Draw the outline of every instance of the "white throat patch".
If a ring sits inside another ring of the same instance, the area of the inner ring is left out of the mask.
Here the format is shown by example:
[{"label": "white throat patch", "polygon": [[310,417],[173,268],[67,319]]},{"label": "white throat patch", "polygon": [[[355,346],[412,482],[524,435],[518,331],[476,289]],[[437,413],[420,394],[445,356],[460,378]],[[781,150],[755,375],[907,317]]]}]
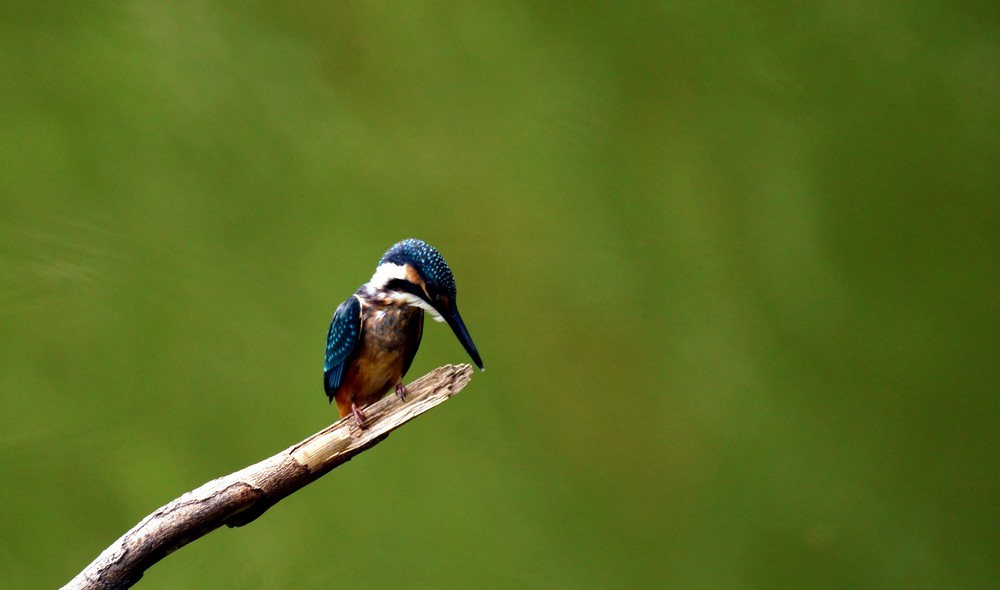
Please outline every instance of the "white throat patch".
[{"label": "white throat patch", "polygon": [[444,318],[428,303],[421,298],[410,293],[398,291],[385,291],[389,282],[396,279],[411,282],[407,274],[406,266],[387,262],[378,266],[369,283],[370,287],[377,291],[383,292],[389,300],[422,309],[430,314],[433,320],[437,322],[445,322]]},{"label": "white throat patch", "polygon": [[440,323],[445,321],[443,317],[430,305],[422,299],[410,293],[398,292],[391,292],[390,297],[395,301],[399,301],[411,306],[414,306],[420,308],[429,313],[433,320]]}]

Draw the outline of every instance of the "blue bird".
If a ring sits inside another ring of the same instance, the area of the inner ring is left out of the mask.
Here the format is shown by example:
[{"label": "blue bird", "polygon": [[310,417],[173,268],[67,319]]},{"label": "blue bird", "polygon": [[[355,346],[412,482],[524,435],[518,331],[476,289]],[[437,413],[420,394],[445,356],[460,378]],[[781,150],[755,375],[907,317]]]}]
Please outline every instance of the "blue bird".
[{"label": "blue bird", "polygon": [[399,396],[405,400],[405,390],[402,381],[416,354],[422,335],[424,310],[437,322],[447,322],[477,367],[484,370],[484,365],[458,311],[456,303],[456,287],[452,272],[438,251],[427,243],[416,239],[406,239],[392,246],[382,257],[372,278],[336,309],[328,330],[324,369],[324,388],[330,401],[336,400],[341,418],[352,413],[360,427],[364,427],[365,417],[361,409],[380,399],[393,387]]}]

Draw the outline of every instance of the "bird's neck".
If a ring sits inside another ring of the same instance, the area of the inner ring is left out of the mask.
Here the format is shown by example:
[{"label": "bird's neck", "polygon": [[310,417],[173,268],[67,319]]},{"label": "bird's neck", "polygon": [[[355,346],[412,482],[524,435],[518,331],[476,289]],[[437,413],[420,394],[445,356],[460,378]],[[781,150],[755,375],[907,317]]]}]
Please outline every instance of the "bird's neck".
[{"label": "bird's neck", "polygon": [[386,307],[412,307],[421,309],[429,313],[434,320],[438,322],[444,321],[438,312],[430,305],[418,296],[405,292],[386,289],[379,283],[370,281],[359,289],[358,293],[364,301],[371,305]]}]

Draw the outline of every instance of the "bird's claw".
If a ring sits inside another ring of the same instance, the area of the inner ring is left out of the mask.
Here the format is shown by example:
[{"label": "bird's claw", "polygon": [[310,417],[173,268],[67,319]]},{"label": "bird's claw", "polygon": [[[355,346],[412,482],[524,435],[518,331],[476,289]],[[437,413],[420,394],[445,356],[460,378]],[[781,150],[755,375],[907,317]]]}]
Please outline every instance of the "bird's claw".
[{"label": "bird's claw", "polygon": [[365,429],[365,422],[366,418],[359,407],[354,403],[352,402],[351,410],[357,424],[360,429]]},{"label": "bird's claw", "polygon": [[395,391],[396,395],[403,401],[406,402],[406,396],[407,390],[404,384],[401,382],[395,385]]}]

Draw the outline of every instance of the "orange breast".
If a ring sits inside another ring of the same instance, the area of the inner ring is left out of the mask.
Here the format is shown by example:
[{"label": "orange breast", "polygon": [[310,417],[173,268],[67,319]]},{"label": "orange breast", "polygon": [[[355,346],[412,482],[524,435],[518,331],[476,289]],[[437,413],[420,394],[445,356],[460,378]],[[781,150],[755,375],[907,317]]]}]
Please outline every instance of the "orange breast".
[{"label": "orange breast", "polygon": [[404,368],[415,353],[420,341],[422,317],[422,312],[419,308],[390,306],[380,306],[365,309],[361,333],[356,347],[348,361],[345,374],[335,396],[339,412],[342,417],[351,413],[352,402],[363,408],[382,398],[390,389],[403,380]]}]

